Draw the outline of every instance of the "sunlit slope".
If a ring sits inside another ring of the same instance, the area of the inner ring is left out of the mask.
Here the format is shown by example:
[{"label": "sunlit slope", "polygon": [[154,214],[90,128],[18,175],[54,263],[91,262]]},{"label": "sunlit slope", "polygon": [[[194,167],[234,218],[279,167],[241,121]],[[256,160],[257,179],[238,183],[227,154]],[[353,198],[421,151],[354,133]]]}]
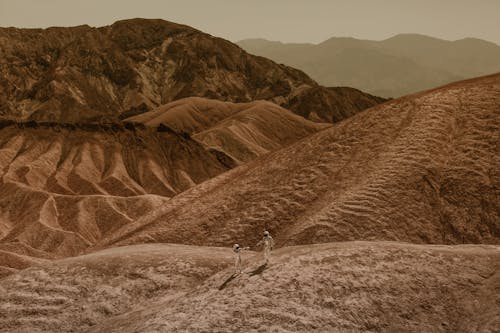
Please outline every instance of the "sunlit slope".
[{"label": "sunlit slope", "polygon": [[146,239],[193,244],[227,245],[241,237],[255,241],[265,228],[273,233],[279,245],[303,244],[347,240],[397,240],[421,243],[499,243],[498,192],[499,181],[500,74],[454,84],[380,105],[283,149],[223,174],[174,198],[151,218],[144,218],[119,230],[98,244],[104,246],[142,242]]}]

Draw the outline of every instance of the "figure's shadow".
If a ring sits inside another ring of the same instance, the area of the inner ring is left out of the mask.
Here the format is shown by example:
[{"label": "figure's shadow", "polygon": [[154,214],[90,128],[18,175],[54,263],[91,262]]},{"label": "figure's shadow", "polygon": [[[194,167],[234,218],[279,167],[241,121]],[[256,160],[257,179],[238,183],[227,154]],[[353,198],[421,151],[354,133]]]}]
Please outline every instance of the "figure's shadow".
[{"label": "figure's shadow", "polygon": [[219,290],[223,290],[237,275],[238,274],[232,274],[219,288]]},{"label": "figure's shadow", "polygon": [[264,271],[267,266],[267,263],[265,263],[260,266],[259,266],[254,270],[250,272],[249,271],[249,276],[253,276],[259,274],[260,274]]},{"label": "figure's shadow", "polygon": [[[259,274],[260,274],[264,271],[267,266],[267,263],[264,263],[256,268],[256,269],[248,273],[249,276],[253,276]],[[229,283],[239,275],[239,274],[234,273],[224,281],[224,283],[220,286],[219,286],[218,290],[222,290],[226,288]]]}]

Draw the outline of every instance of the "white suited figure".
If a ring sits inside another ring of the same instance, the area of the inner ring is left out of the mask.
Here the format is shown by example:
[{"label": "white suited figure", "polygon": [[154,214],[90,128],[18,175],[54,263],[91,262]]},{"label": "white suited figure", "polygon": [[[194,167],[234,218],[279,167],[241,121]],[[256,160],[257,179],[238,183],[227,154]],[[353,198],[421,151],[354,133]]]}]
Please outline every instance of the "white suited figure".
[{"label": "white suited figure", "polygon": [[274,241],[272,237],[268,231],[264,231],[264,233],[263,237],[257,244],[257,246],[263,245],[264,260],[266,265],[269,261],[271,252],[274,247]]},{"label": "white suited figure", "polygon": [[238,244],[234,244],[233,246],[233,250],[235,257],[235,274],[240,274],[242,271],[242,265],[241,252],[244,250],[249,250],[249,247],[245,247],[243,248]]}]

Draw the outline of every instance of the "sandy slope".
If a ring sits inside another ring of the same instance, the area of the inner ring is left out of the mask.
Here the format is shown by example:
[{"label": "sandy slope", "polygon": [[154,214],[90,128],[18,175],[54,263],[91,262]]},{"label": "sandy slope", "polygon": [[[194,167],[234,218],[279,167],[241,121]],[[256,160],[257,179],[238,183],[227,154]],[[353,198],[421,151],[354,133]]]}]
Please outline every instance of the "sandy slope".
[{"label": "sandy slope", "polygon": [[126,119],[127,122],[141,123],[154,128],[164,124],[180,132],[187,132],[206,146],[226,153],[236,161],[242,163],[283,147],[330,125],[311,122],[273,103],[264,101],[258,101],[247,103],[232,103],[193,97],[173,102],[152,111]]},{"label": "sandy slope", "polygon": [[498,196],[500,163],[498,146],[500,129],[500,75],[493,75],[451,85],[389,102],[366,111],[281,150],[223,174],[175,197],[152,217],[146,217],[117,231],[97,245],[130,244],[148,240],[211,245],[228,245],[240,236],[256,241],[264,228],[272,230],[279,245],[302,244],[343,240],[401,240],[422,243],[499,243],[500,235]]},{"label": "sandy slope", "polygon": [[154,309],[137,312],[110,320],[87,332],[161,332],[165,331],[188,332],[305,332],[316,331],[320,332],[353,331],[370,332],[383,331],[402,332],[494,332],[500,325],[500,295],[497,291],[500,287],[499,247],[473,246],[457,247],[435,246],[418,246],[403,244],[354,242],[287,248],[278,251],[272,265],[261,272],[258,262],[252,262],[245,274],[232,280],[220,291],[221,283],[228,277],[228,270],[216,275],[184,297],[163,304]]},{"label": "sandy slope", "polygon": [[226,249],[182,246],[178,245],[155,244],[111,249],[83,256],[48,263],[22,271],[0,281],[0,332],[81,332],[107,318],[129,311],[135,307],[147,308],[159,299],[164,300],[181,295],[215,273],[225,268],[232,261],[231,252]]},{"label": "sandy slope", "polygon": [[270,266],[261,267],[261,256],[245,257],[245,269],[242,275],[231,279],[232,267],[226,268],[232,258],[230,249],[154,244],[111,249],[85,256],[68,259],[28,269],[0,281],[0,322],[4,332],[142,332],[327,332],[348,331],[375,332],[379,331],[432,332],[494,332],[500,323],[500,249],[494,246],[476,245],[454,246],[435,246],[385,242],[347,242],[282,248],[274,252]]}]

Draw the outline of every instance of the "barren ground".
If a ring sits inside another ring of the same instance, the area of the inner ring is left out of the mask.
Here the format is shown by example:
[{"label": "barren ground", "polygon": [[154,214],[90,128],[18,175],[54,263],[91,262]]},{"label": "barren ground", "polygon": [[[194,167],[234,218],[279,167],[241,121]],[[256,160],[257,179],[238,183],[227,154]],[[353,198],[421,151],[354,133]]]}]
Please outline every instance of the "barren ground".
[{"label": "barren ground", "polygon": [[232,278],[231,249],[155,244],[116,248],[34,267],[0,280],[1,332],[107,332],[298,332],[312,331],[323,332],[349,331],[366,332],[496,332],[500,324],[500,250],[498,246],[476,245],[440,246],[387,242],[341,242],[335,243],[281,248],[273,253],[272,262],[263,268],[260,254],[247,253],[244,259],[245,268],[243,274]]}]

